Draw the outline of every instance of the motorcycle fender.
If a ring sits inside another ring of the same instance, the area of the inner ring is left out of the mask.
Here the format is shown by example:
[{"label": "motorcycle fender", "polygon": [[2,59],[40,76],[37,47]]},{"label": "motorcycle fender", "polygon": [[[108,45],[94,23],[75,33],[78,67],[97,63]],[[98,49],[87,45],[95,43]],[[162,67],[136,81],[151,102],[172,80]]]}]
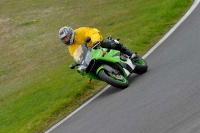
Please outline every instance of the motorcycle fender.
[{"label": "motorcycle fender", "polygon": [[96,71],[96,75],[98,75],[99,71],[104,68],[103,67],[102,64]]},{"label": "motorcycle fender", "polygon": [[101,69],[102,69],[106,70],[110,72],[114,72],[113,69],[108,65],[104,64],[102,65],[97,69],[96,74],[98,74]]}]

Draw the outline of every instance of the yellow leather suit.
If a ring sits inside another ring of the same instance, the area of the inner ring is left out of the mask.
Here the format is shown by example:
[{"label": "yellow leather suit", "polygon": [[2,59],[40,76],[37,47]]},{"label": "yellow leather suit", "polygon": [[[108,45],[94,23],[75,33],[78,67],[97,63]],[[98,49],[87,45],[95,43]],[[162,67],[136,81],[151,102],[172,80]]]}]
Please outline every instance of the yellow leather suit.
[{"label": "yellow leather suit", "polygon": [[87,45],[88,47],[92,47],[94,42],[97,41],[102,41],[103,37],[102,39],[102,35],[101,35],[99,30],[94,28],[84,27],[80,27],[82,28],[79,28],[75,30],[74,31],[74,42],[70,45],[68,47],[70,55],[73,56],[74,51],[76,50],[78,46],[82,44],[85,40],[85,39],[88,35],[91,39],[91,40]]}]

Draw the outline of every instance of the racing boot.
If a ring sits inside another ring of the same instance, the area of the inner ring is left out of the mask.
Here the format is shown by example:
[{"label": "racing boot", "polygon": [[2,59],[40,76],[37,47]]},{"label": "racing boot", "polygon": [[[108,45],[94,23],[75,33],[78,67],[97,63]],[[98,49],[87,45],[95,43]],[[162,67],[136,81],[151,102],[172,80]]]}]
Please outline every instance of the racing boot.
[{"label": "racing boot", "polygon": [[136,59],[137,61],[137,53],[134,53],[132,50],[128,49],[122,45],[121,50],[121,52],[129,56],[130,59],[133,63]]}]

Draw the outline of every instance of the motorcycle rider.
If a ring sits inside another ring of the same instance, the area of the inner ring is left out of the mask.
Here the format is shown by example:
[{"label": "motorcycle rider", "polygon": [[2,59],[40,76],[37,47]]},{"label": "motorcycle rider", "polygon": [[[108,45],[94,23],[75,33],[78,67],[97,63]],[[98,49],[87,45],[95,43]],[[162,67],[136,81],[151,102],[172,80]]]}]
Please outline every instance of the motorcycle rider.
[{"label": "motorcycle rider", "polygon": [[89,36],[91,39],[91,41],[87,43],[88,48],[89,47],[91,47],[95,44],[99,42],[100,42],[101,47],[118,50],[125,54],[129,56],[131,60],[134,60],[136,58],[136,54],[134,53],[129,49],[128,49],[121,44],[120,44],[118,40],[107,39],[103,39],[102,35],[101,35],[99,30],[95,28],[85,27],[81,27],[75,30],[74,31],[71,27],[65,26],[59,30],[59,37],[62,41],[64,43],[68,46],[68,49],[71,56],[73,56],[73,54],[77,47],[82,44],[85,40],[85,38]]}]

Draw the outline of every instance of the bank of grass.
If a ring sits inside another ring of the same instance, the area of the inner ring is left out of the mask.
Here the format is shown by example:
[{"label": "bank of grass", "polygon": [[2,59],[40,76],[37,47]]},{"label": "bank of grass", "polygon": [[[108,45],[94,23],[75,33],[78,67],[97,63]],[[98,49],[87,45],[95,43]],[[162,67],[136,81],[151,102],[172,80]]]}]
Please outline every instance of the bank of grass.
[{"label": "bank of grass", "polygon": [[67,25],[75,29],[82,26],[96,27],[100,30],[104,37],[111,35],[115,38],[120,37],[122,42],[125,46],[142,55],[156,43],[167,31],[187,10],[191,4],[193,0],[130,0],[111,0],[107,1],[93,0],[84,1],[70,0],[51,0],[41,1],[37,0],[33,1],[21,0],[16,1],[11,0],[0,2],[0,57],[0,133],[11,133],[15,132],[20,133],[41,132],[45,130],[51,125],[69,113],[90,97],[107,85],[103,82],[93,81],[91,85],[86,84],[88,79],[77,74],[75,70],[70,70],[68,66],[73,63],[73,59],[69,58],[69,54],[67,49],[58,38],[58,31],[62,26]]}]

